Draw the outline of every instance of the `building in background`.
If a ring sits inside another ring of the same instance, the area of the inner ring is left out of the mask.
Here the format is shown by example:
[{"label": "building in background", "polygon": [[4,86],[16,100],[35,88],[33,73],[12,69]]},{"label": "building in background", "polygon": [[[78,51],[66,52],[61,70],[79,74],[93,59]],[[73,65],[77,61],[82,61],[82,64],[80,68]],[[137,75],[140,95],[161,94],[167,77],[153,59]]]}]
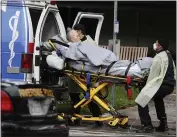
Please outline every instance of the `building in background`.
[{"label": "building in background", "polygon": [[[120,40],[121,46],[138,46],[149,47],[149,56],[151,56],[153,52],[152,51],[152,46],[156,38],[164,38],[170,40],[170,49],[175,59],[176,57],[176,1],[161,1],[157,2],[153,1],[141,1],[137,2],[119,1],[118,4],[118,18],[120,25],[118,37]],[[71,27],[71,24],[73,24],[74,19],[78,11],[104,13],[104,17],[105,17],[100,36],[100,45],[107,45],[109,39],[112,39],[113,35],[113,13],[114,1],[109,2],[105,1],[88,1],[84,2],[78,1],[77,2],[71,1],[61,1],[57,3],[59,9],[65,25],[65,27]],[[85,30],[91,32],[94,27],[94,23],[86,22],[89,26],[89,29]],[[87,26],[86,24],[86,28],[88,28]]]}]

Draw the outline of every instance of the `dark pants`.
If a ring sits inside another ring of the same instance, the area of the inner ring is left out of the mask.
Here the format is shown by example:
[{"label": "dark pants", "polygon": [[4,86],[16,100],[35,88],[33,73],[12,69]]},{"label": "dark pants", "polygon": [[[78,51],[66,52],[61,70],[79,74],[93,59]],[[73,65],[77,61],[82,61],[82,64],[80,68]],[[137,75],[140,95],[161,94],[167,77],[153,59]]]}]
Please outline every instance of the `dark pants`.
[{"label": "dark pants", "polygon": [[[70,97],[72,102],[72,106],[76,105],[80,100],[80,96],[79,98],[80,94],[81,93],[70,93]],[[74,113],[79,114],[80,112],[80,107],[76,108],[73,108],[72,113]]]},{"label": "dark pants", "polygon": [[[157,117],[160,121],[165,120],[167,120],[167,117],[165,111],[165,107],[163,99],[164,97],[172,93],[174,89],[174,87],[173,86],[163,85],[162,85],[154,96],[153,98],[154,104],[155,102],[155,107],[157,115]],[[149,114],[149,110],[148,105],[143,108],[139,105],[138,104],[138,109],[140,120],[141,120],[141,124],[148,125],[152,125],[151,120],[151,118]]]}]

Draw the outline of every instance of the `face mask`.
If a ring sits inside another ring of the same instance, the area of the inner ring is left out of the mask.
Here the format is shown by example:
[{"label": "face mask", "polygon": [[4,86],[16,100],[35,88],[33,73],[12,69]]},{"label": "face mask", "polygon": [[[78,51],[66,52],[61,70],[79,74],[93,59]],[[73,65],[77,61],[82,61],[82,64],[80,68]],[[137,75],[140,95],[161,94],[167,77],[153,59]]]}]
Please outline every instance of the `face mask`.
[{"label": "face mask", "polygon": [[153,45],[153,48],[156,52],[157,48],[157,44],[155,42]]}]

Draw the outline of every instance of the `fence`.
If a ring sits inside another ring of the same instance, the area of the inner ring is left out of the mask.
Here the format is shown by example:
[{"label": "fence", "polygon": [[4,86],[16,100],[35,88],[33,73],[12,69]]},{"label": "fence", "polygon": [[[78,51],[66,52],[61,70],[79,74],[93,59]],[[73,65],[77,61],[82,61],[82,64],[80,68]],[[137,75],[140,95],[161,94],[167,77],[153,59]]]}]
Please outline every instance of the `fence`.
[{"label": "fence", "polygon": [[[133,61],[133,62],[139,58],[146,57],[148,53],[148,47],[139,47],[125,46],[120,46],[120,52],[119,59],[122,60],[128,60]],[[100,46],[107,49],[109,49],[109,47],[104,45],[105,46]]]}]

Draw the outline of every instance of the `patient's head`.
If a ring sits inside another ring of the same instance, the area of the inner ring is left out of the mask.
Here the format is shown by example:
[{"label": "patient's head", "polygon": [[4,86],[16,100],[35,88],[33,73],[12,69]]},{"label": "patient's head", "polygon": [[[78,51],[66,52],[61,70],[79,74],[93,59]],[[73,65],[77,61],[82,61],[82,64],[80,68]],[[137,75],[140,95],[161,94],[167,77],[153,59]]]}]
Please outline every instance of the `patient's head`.
[{"label": "patient's head", "polygon": [[79,36],[77,32],[78,31],[72,30],[70,31],[69,31],[67,35],[68,41],[73,42],[79,42],[80,40]]}]

